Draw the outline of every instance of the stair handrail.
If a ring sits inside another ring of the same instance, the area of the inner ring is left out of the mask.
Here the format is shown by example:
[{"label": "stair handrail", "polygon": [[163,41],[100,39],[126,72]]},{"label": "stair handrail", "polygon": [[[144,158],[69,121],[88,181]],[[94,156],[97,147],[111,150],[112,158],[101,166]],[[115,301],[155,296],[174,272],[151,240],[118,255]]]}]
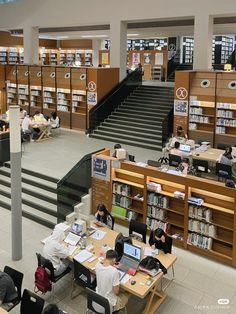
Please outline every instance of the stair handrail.
[{"label": "stair handrail", "polygon": [[89,127],[86,132],[90,133],[107,117],[111,114],[111,112],[115,110],[128,95],[142,83],[142,75],[138,69],[135,70],[127,74],[127,76],[118,84],[106,95],[89,111]]}]

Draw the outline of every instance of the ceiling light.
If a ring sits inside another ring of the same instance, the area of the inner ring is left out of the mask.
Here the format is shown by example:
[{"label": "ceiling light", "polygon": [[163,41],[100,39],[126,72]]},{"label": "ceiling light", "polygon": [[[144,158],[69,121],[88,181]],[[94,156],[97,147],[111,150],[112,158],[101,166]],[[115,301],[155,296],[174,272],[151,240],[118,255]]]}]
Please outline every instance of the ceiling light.
[{"label": "ceiling light", "polygon": [[70,37],[68,36],[58,36],[55,38],[59,40],[60,39],[68,39]]},{"label": "ceiling light", "polygon": [[127,36],[139,36],[141,34],[127,34]]},{"label": "ceiling light", "polygon": [[109,37],[106,35],[83,35],[80,37],[85,38],[92,38],[97,37],[95,38],[100,38]]}]

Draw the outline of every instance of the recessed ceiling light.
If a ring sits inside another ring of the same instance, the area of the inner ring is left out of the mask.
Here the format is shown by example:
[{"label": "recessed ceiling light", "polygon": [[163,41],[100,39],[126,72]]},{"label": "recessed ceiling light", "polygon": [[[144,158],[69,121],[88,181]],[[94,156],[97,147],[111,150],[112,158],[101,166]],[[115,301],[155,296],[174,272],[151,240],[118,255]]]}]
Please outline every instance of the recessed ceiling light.
[{"label": "recessed ceiling light", "polygon": [[106,35],[83,35],[80,37],[85,38],[92,38],[97,37],[95,38],[100,38],[109,37]]},{"label": "recessed ceiling light", "polygon": [[127,34],[127,36],[139,36],[141,34]]}]

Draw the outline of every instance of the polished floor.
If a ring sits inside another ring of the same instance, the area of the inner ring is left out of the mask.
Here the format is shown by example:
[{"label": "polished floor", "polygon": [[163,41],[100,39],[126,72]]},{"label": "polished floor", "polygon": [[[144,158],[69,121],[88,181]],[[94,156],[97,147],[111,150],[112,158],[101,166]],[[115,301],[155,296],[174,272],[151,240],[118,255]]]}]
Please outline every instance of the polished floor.
[{"label": "polished floor", "polygon": [[[191,314],[195,313],[210,314],[236,314],[236,270],[232,268],[178,248],[174,247],[173,252],[177,257],[177,261],[175,267],[175,280],[167,289],[168,297],[159,309],[157,313],[164,314]],[[105,142],[89,138],[76,132],[66,131],[62,131],[53,138],[53,139],[39,143],[30,143],[26,145],[23,153],[22,162],[23,167],[51,175],[57,178],[61,178],[84,154],[105,147],[113,148],[114,143]],[[50,229],[39,225],[27,219],[23,219],[23,256],[22,260],[16,262],[11,260],[11,216],[9,211],[0,208],[0,270],[7,264],[23,272],[24,276],[23,288],[34,289],[34,273],[36,266],[36,258],[35,253],[40,252],[42,248],[40,240],[44,238],[50,233]],[[86,294],[81,289],[81,294],[72,301],[70,297],[72,274],[65,277],[54,286],[54,291],[43,296],[47,302],[54,302],[70,314],[82,314],[86,313]],[[161,154],[154,151],[150,151],[138,148],[130,147],[123,145],[131,154],[135,155],[138,161],[145,161],[148,159],[158,159]],[[129,300],[128,309],[129,314],[139,314],[146,302],[133,297]],[[229,305],[219,305],[218,299],[229,299]],[[19,307],[10,312],[14,314],[19,314]]]}]

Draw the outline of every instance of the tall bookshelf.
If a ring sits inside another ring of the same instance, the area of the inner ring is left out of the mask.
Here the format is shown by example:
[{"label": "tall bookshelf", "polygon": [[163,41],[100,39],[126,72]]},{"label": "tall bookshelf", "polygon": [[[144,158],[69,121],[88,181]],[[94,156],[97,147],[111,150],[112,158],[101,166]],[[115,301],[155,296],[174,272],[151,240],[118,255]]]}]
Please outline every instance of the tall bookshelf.
[{"label": "tall bookshelf", "polygon": [[194,43],[194,38],[192,37],[184,37],[183,40],[183,63],[187,63],[192,64],[193,62]]},{"label": "tall bookshelf", "polygon": [[8,55],[7,48],[5,47],[0,47],[0,64],[7,64],[8,62]]}]

